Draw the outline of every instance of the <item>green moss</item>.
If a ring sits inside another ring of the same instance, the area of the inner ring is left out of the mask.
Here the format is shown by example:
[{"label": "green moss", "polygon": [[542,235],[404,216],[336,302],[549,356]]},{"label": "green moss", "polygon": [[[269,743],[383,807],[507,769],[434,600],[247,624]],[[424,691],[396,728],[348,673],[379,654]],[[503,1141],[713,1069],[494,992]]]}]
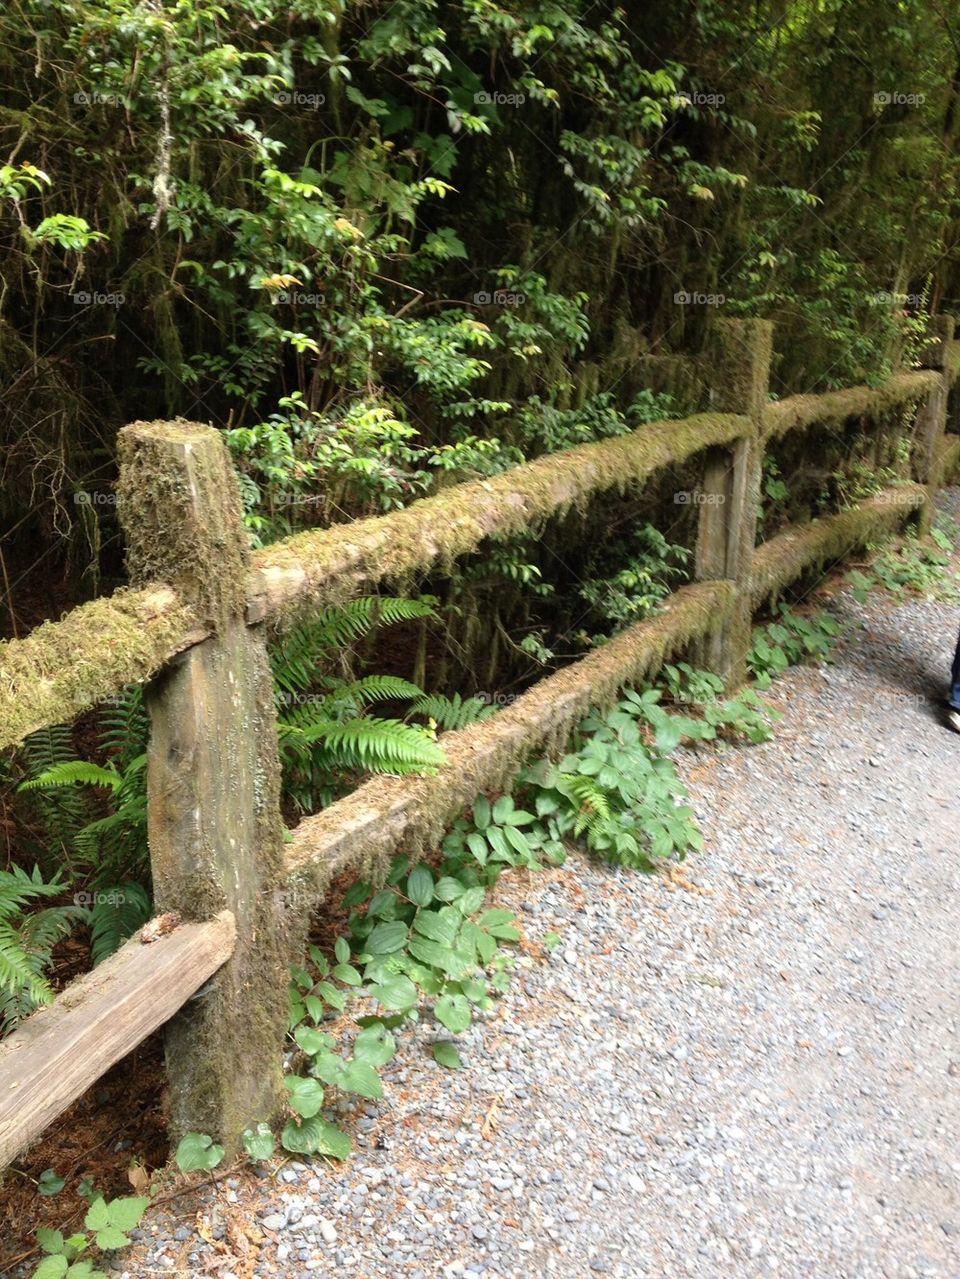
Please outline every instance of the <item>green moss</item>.
[{"label": "green moss", "polygon": [[954,482],[960,470],[960,436],[947,436],[940,443],[934,485],[938,487]]},{"label": "green moss", "polygon": [[194,614],[168,589],[157,587],[138,591],[121,591],[109,598],[93,601],[69,612],[62,621],[43,623],[26,638],[0,644],[0,747],[14,745],[31,732],[50,724],[72,722],[83,710],[120,692],[126,684],[142,682],[156,673],[172,656],[202,635]]},{"label": "green moss", "polygon": [[221,436],[213,428],[179,420],[174,422],[136,422],[124,428],[117,437],[121,467],[118,489],[118,511],[126,534],[128,571],[134,585],[153,580],[165,581],[193,606],[201,619],[220,629],[228,617],[242,615],[246,602],[248,546],[237,479]]},{"label": "green moss", "polygon": [[853,550],[899,529],[914,511],[920,508],[926,499],[926,490],[917,484],[892,487],[854,508],[782,533],[757,549],[754,555],[751,588],[752,608],[757,609],[806,572],[832,567]]},{"label": "green moss", "polygon": [[459,556],[475,550],[485,538],[537,533],[551,516],[573,508],[584,509],[591,496],[608,491],[625,492],[667,465],[678,464],[711,445],[728,444],[752,431],[747,417],[728,414],[703,414],[685,419],[648,425],[626,436],[585,445],[538,459],[492,478],[459,485],[389,514],[299,535],[259,552],[252,558],[256,572],[250,589],[259,616],[296,612],[298,606],[340,602],[365,583],[402,579],[440,565],[448,569]]},{"label": "green moss", "polygon": [[765,406],[762,417],[764,439],[778,438],[796,429],[804,429],[816,423],[840,422],[859,417],[878,419],[892,409],[917,400],[935,390],[940,383],[941,373],[931,370],[896,374],[877,388],[859,386],[819,395],[797,395]]},{"label": "green moss", "polygon": [[758,420],[767,401],[774,326],[770,321],[759,319],[721,319],[715,321],[709,332],[706,353],[709,370],[708,381],[711,405],[721,410],[745,413]]},{"label": "green moss", "polygon": [[322,899],[334,878],[345,870],[375,879],[383,877],[393,855],[400,850],[416,855],[436,845],[451,821],[483,791],[506,789],[534,752],[561,750],[574,727],[591,708],[608,708],[624,686],[641,684],[654,676],[668,657],[725,622],[736,600],[732,582],[711,582],[685,587],[672,596],[661,615],[637,624],[578,662],[543,680],[496,716],[459,732],[445,734],[441,740],[449,761],[435,776],[414,778],[376,778],[323,812],[301,823],[287,852],[288,888],[301,911]]}]

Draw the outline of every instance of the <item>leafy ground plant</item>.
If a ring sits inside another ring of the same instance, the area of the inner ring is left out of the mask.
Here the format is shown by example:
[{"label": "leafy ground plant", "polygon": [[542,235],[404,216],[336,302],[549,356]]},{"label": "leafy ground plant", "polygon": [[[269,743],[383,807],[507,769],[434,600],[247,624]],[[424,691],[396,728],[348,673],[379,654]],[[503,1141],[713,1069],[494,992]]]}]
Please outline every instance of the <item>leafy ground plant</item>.
[{"label": "leafy ground plant", "polygon": [[910,594],[943,601],[953,601],[960,597],[960,585],[957,574],[951,570],[951,554],[955,545],[955,537],[944,527],[935,526],[930,532],[930,542],[908,537],[900,546],[886,549],[875,558],[867,572],[852,570],[846,578],[859,602],[865,602],[871,590],[882,587],[900,603]]},{"label": "leafy ground plant", "polygon": [[840,624],[823,609],[809,615],[801,615],[793,612],[788,605],[781,603],[778,607],[776,619],[765,626],[756,628],[753,634],[753,642],[747,658],[747,665],[759,689],[769,689],[773,680],[792,666],[808,660],[829,661],[833,650],[842,632]]},{"label": "leafy ground plant", "polygon": [[94,1268],[94,1262],[84,1255],[93,1250],[104,1252],[117,1250],[128,1246],[130,1242],[129,1234],[139,1223],[149,1203],[147,1197],[125,1197],[107,1201],[102,1197],[97,1197],[91,1203],[84,1220],[85,1229],[66,1237],[60,1230],[42,1229],[37,1232],[38,1241],[45,1255],[34,1273],[33,1279],[108,1279],[105,1271]]}]

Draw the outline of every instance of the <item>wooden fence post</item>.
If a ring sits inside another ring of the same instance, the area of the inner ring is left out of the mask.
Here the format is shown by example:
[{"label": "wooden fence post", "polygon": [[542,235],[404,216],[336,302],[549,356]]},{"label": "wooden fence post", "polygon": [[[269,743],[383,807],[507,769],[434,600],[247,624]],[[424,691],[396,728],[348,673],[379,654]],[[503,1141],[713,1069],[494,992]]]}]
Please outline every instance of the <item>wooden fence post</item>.
[{"label": "wooden fence post", "polygon": [[166,1048],[173,1139],[190,1130],[209,1133],[234,1151],[246,1126],[276,1116],[281,1095],[281,1059],[287,1012],[288,956],[284,935],[281,887],[283,856],[276,721],[271,675],[262,628],[245,625],[248,546],[236,477],[222,439],[215,429],[177,421],[130,424],[120,432],[119,510],[126,536],[129,574],[135,584],[160,581],[172,586],[214,633],[166,668],[144,691],[152,722],[148,766],[148,835],[157,910],[178,912],[185,920],[207,920],[226,908],[236,917],[237,940],[233,956],[202,993],[167,1025]]},{"label": "wooden fence post", "polygon": [[922,366],[941,371],[942,382],[929,393],[918,407],[914,431],[916,445],[914,466],[916,479],[927,487],[927,497],[918,514],[918,528],[921,533],[928,532],[933,518],[935,494],[941,480],[940,470],[941,450],[946,435],[948,390],[947,373],[948,358],[954,338],[955,318],[948,315],[938,315],[930,319],[930,340],[921,357]]},{"label": "wooden fence post", "polygon": [[737,598],[731,615],[704,637],[695,660],[721,676],[730,689],[743,681],[751,630],[750,577],[755,544],[762,461],[761,419],[768,392],[773,329],[770,321],[755,319],[723,319],[714,322],[703,358],[710,370],[711,386],[710,407],[712,411],[742,413],[750,419],[750,431],[730,448],[709,449],[705,457],[695,561],[696,581],[730,579],[737,583]]}]

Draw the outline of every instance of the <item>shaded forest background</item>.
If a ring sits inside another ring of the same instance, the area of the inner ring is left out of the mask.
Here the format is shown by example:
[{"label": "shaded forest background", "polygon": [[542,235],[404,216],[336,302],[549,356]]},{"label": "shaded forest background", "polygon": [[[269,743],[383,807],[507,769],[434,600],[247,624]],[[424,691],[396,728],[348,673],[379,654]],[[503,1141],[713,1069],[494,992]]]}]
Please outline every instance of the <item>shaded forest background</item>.
[{"label": "shaded forest background", "polygon": [[[0,334],[4,633],[12,634],[123,579],[113,495],[115,431],[128,419],[180,415],[224,428],[243,472],[251,531],[257,540],[402,504],[451,480],[497,471],[522,459],[696,407],[704,395],[690,364],[711,314],[771,316],[777,323],[776,387],[785,393],[877,380],[906,357],[927,312],[949,309],[956,294],[960,18],[948,5],[877,0],[640,5],[576,2],[493,3],[153,0],[11,0],[0,20]],[[522,553],[499,576],[523,577]]]}]

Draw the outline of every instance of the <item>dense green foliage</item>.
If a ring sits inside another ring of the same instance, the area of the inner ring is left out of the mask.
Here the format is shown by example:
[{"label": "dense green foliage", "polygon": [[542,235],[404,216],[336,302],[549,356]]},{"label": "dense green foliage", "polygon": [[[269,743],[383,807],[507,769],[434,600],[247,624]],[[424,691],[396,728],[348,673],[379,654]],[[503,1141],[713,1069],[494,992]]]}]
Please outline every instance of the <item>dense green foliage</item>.
[{"label": "dense green foliage", "polygon": [[185,414],[230,428],[257,537],[399,504],[453,477],[493,471],[521,457],[627,429],[690,397],[690,387],[671,384],[671,354],[696,349],[713,306],[777,319],[782,383],[798,389],[876,378],[911,343],[915,317],[955,297],[958,24],[943,5],[867,0],[782,3],[729,0],[642,7],[568,0],[469,0],[458,6],[431,0],[11,0],[0,17],[0,139],[0,364],[8,384],[0,433],[9,448],[3,516],[31,528],[90,569],[114,533],[108,491],[114,428],[132,416]]}]

